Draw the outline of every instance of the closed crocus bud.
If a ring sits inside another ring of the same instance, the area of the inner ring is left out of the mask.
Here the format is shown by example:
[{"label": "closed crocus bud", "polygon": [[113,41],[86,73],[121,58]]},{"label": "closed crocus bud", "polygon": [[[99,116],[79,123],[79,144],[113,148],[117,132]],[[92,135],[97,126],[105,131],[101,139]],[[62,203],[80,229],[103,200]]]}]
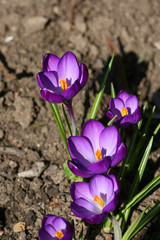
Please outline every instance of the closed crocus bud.
[{"label": "closed crocus bud", "polygon": [[43,71],[38,73],[37,76],[37,80],[39,87],[40,85],[41,90],[40,92],[43,99],[51,103],[59,103],[68,101],[72,99],[84,86],[88,78],[88,72],[87,67],[82,62],[79,66],[79,64],[75,56],[72,52],[67,52],[60,58],[50,53],[46,54],[43,61]]},{"label": "closed crocus bud", "polygon": [[106,114],[109,119],[112,119],[116,114],[117,116],[117,117],[114,122],[117,126],[125,128],[131,126],[129,125],[135,124],[139,121],[141,117],[141,113],[139,107],[139,103],[137,98],[134,94],[133,96],[130,95],[126,92],[122,90],[117,94],[117,97],[115,98],[111,98],[109,104],[109,109]]},{"label": "closed crocus bud", "polygon": [[102,175],[96,175],[91,179],[89,183],[85,182],[82,182],[72,183],[70,189],[71,194],[73,201],[71,204],[71,209],[75,215],[79,217],[84,219],[87,222],[91,224],[97,224],[104,220],[104,219],[107,215],[109,212],[114,210],[118,202],[118,198],[120,190],[119,183],[115,176],[111,175],[104,176]]},{"label": "closed crocus bud", "polygon": [[127,150],[125,144],[121,140],[120,134],[115,126],[105,127],[99,122],[90,118],[85,124],[82,130],[81,136],[73,136],[69,137],[67,141],[67,145],[68,149],[73,161],[68,161],[68,165],[71,171],[76,175],[87,178],[98,174],[102,174],[108,171],[110,167],[114,167],[121,161],[125,158]]},{"label": "closed crocus bud", "polygon": [[46,215],[45,217],[44,215],[42,222],[42,226],[40,230],[39,231],[39,239],[42,240],[60,240],[58,239],[65,240],[71,240],[73,235],[73,226],[66,220],[64,218],[51,215]]}]

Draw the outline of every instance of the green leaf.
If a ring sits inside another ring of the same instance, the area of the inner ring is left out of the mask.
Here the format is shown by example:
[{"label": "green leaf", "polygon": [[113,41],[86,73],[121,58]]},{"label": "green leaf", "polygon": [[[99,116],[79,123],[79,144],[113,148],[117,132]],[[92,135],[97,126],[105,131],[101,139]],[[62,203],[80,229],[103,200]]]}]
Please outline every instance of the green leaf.
[{"label": "green leaf", "polygon": [[119,220],[121,215],[125,213],[125,212],[130,206],[131,208],[141,200],[150,192],[156,187],[160,184],[160,174],[156,177],[141,190],[137,195],[133,197],[131,201],[127,204],[126,204],[125,208],[120,211],[116,216],[116,219]]},{"label": "green leaf", "polygon": [[[128,202],[132,199],[136,192],[138,188],[139,184],[141,180],[147,163],[152,146],[154,137],[157,133],[160,128],[160,124],[158,124],[158,125],[154,131],[152,136],[148,144],[141,161],[137,172],[132,185],[131,188],[128,198]],[[128,219],[130,212],[131,208],[128,208],[125,213],[122,221],[121,227],[122,231],[123,231]]]},{"label": "green leaf", "polygon": [[114,122],[117,117],[117,115],[115,115],[108,123],[107,125],[110,126],[112,126]]},{"label": "green leaf", "polygon": [[79,240],[83,240],[83,225],[79,236]]},{"label": "green leaf", "polygon": [[111,81],[111,98],[116,98],[116,95],[113,83]]},{"label": "green leaf", "polygon": [[66,136],[65,132],[61,118],[60,114],[58,110],[58,108],[56,104],[53,104],[49,103],[49,105],[51,109],[52,113],[54,117],[59,130],[64,144],[67,154],[69,159],[71,160],[71,159],[68,149],[66,141]]},{"label": "green leaf", "polygon": [[152,220],[151,219],[155,217],[160,211],[160,201],[158,201],[152,209],[143,216],[138,226],[137,227],[132,233],[130,237],[131,240],[137,232],[138,234],[138,231],[142,228],[148,223]]},{"label": "green leaf", "polygon": [[109,217],[112,222],[114,231],[114,239],[119,240],[121,240],[122,236],[122,233],[118,222],[114,216],[110,214],[109,213]]},{"label": "green leaf", "polygon": [[148,207],[149,206],[147,206],[144,211],[140,214],[130,226],[127,230],[123,236],[121,240],[130,240],[131,238],[131,236],[138,226],[145,212]]},{"label": "green leaf", "polygon": [[112,65],[114,57],[114,53],[112,57],[112,58],[108,66],[107,72],[106,73],[104,77],[101,85],[99,91],[96,96],[93,104],[92,107],[89,117],[89,119],[95,119],[96,114],[98,110],[99,105],[104,91],[106,86],[106,84],[108,77],[109,73],[111,70]]},{"label": "green leaf", "polygon": [[71,128],[69,123],[68,118],[65,111],[63,104],[62,105],[62,109],[65,120],[67,124],[68,129],[70,134],[71,137],[72,135],[72,133]]}]

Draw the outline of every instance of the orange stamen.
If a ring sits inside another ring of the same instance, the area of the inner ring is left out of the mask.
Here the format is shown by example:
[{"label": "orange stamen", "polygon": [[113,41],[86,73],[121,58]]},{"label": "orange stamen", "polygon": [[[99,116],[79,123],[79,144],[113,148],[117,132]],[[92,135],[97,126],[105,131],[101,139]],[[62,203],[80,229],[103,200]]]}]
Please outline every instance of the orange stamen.
[{"label": "orange stamen", "polygon": [[59,82],[61,86],[62,91],[65,91],[67,88],[67,82],[65,78],[64,80],[60,78]]},{"label": "orange stamen", "polygon": [[59,239],[60,239],[65,235],[61,232],[63,231],[59,231],[55,232],[56,237]]},{"label": "orange stamen", "polygon": [[127,115],[128,115],[128,111],[127,108],[123,108],[121,112],[122,117],[123,117]]},{"label": "orange stamen", "polygon": [[104,207],[104,203],[102,197],[100,195],[100,199],[98,195],[95,195],[94,197],[94,201],[95,201],[102,207]]},{"label": "orange stamen", "polygon": [[95,155],[98,162],[102,157],[101,151],[98,149],[97,150],[95,153]]}]

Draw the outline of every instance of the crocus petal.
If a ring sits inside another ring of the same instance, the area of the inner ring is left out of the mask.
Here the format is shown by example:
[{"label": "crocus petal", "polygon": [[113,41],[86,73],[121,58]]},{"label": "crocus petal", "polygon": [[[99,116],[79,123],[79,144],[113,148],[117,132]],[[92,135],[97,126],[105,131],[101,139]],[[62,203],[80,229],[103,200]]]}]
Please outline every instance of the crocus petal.
[{"label": "crocus petal", "polygon": [[47,101],[51,103],[60,103],[64,101],[65,100],[63,96],[56,94],[55,93],[50,91],[46,89],[42,89],[40,92],[42,98]]},{"label": "crocus petal", "polygon": [[99,138],[101,153],[102,151],[102,157],[104,153],[107,156],[111,156],[116,153],[118,147],[119,147],[121,139],[120,137],[120,133],[119,132],[115,126],[108,126],[110,127],[106,127],[101,133]]},{"label": "crocus petal", "polygon": [[44,88],[54,92],[55,93],[60,94],[59,85],[58,87],[57,79],[54,73],[52,72],[39,72],[37,75],[37,81],[40,87],[41,88],[43,89]]},{"label": "crocus petal", "polygon": [[120,182],[119,181],[114,175],[110,174],[106,176],[109,177],[110,178],[110,180],[111,178],[114,184],[114,193],[115,191],[118,196],[120,192]]},{"label": "crocus petal", "polygon": [[117,94],[117,98],[118,98],[122,100],[123,100],[124,104],[125,104],[126,101],[130,96],[128,93],[122,90]]},{"label": "crocus petal", "polygon": [[129,115],[126,115],[125,118],[124,116],[120,122],[121,125],[125,128],[131,125],[131,124],[135,124],[136,123],[140,120],[141,116],[141,113],[138,107],[135,112],[133,114]]},{"label": "crocus petal", "polygon": [[86,168],[79,164],[72,161],[68,161],[68,166],[69,168],[75,175],[80,176],[84,178],[88,178],[92,176],[93,174],[93,173],[88,171]]},{"label": "crocus petal", "polygon": [[42,223],[42,227],[44,227],[49,224],[51,224],[52,225],[54,220],[58,217],[57,216],[49,215],[45,215],[43,218]]},{"label": "crocus petal", "polygon": [[95,195],[102,196],[104,203],[105,204],[106,204],[113,199],[114,189],[113,181],[109,178],[102,175],[98,175],[94,176],[90,181],[89,184],[89,188],[92,195],[94,197]]},{"label": "crocus petal", "polygon": [[77,199],[73,201],[75,202],[72,202],[70,207],[74,214],[75,214],[79,217],[84,218],[89,217],[102,213],[102,210],[100,208],[96,207],[96,205],[91,203],[85,199],[79,198],[81,199]]},{"label": "crocus petal", "polygon": [[109,107],[112,112],[114,116],[117,115],[117,117],[121,117],[121,112],[122,110],[125,106],[123,100],[117,98],[114,98],[110,99],[109,103]]},{"label": "crocus petal", "polygon": [[60,59],[60,58],[55,55],[54,55],[50,53],[49,53],[45,55],[43,61],[43,71],[57,71],[57,66]]},{"label": "crocus petal", "polygon": [[139,103],[137,98],[134,94],[133,96],[131,96],[126,100],[125,107],[130,109],[131,114],[133,114],[138,107],[139,105]]},{"label": "crocus petal", "polygon": [[91,141],[94,151],[94,153],[98,150],[96,149],[100,149],[99,144],[99,138],[100,134],[105,127],[99,122],[95,120],[91,119],[87,121],[83,127],[81,134],[81,136],[85,136],[86,137]]},{"label": "crocus petal", "polygon": [[71,184],[70,189],[71,196],[73,199],[74,200],[80,198],[86,198],[88,202],[89,201],[93,201],[93,198],[91,194],[90,195],[89,184],[85,182],[76,182],[75,184],[75,182]]},{"label": "crocus petal", "polygon": [[115,156],[114,157],[111,162],[111,167],[113,167],[120,163],[126,156],[127,152],[127,149],[125,144],[123,143],[121,143],[117,151]]},{"label": "crocus petal", "polygon": [[88,70],[86,65],[84,64],[80,64],[80,68],[81,76],[79,81],[80,83],[81,88],[83,88],[87,81],[88,77]]},{"label": "crocus petal", "polygon": [[107,157],[103,158],[104,159],[98,161],[91,164],[87,167],[88,171],[92,172],[94,174],[100,174],[105,173],[109,170],[111,161],[110,157]]},{"label": "crocus petal", "polygon": [[78,160],[82,165],[86,167],[90,165],[92,162],[96,161],[95,155],[94,155],[92,146],[88,140],[89,139],[83,138],[85,137],[75,136],[71,136],[73,137],[69,137],[69,139],[67,141],[67,146],[72,159],[78,159]]},{"label": "crocus petal", "polygon": [[116,197],[114,192],[113,194],[114,196],[113,196],[111,201],[103,208],[103,213],[107,212],[107,213],[114,210],[118,202],[118,200],[117,195]]},{"label": "crocus petal", "polygon": [[73,84],[64,91],[60,94],[67,100],[70,100],[71,99],[80,91],[81,87],[79,81],[80,80],[78,80],[73,83],[75,84]]},{"label": "crocus petal", "polygon": [[[110,111],[112,110],[107,110],[106,115],[109,120],[111,120],[115,115]],[[121,117],[118,117],[117,115],[117,117],[114,121],[115,124]]]},{"label": "crocus petal", "polygon": [[67,53],[63,55],[63,56],[60,60],[58,64],[57,69],[59,80],[60,78],[62,79],[66,79],[71,80],[71,84],[73,84],[78,78],[79,80],[80,71],[78,62],[75,56],[72,52],[67,52]]},{"label": "crocus petal", "polygon": [[84,218],[84,220],[90,224],[98,224],[104,220],[106,218],[107,214],[108,213],[103,213],[101,214],[95,215],[89,218]]},{"label": "crocus petal", "polygon": [[66,223],[63,218],[58,217],[54,220],[53,225],[56,230],[56,231],[60,231],[66,228]]},{"label": "crocus petal", "polygon": [[52,236],[44,229],[42,227],[39,231],[39,234],[38,235],[40,240],[47,240],[45,239],[50,240],[57,240],[57,239],[55,236],[54,238],[52,233]]}]

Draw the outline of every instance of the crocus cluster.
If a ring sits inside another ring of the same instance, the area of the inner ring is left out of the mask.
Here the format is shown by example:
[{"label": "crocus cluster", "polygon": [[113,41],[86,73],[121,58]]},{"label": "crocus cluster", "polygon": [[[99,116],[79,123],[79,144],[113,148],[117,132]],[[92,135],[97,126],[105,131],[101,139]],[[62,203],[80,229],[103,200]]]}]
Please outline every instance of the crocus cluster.
[{"label": "crocus cluster", "polygon": [[[83,126],[80,136],[72,136],[68,138],[67,145],[72,161],[68,160],[68,167],[74,174],[86,178],[92,178],[87,182],[76,182],[71,184],[70,191],[73,201],[71,204],[71,209],[74,214],[91,224],[97,224],[104,220],[110,211],[114,210],[118,202],[118,198],[120,191],[119,180],[112,174],[107,175],[108,170],[121,162],[126,157],[127,151],[125,144],[121,141],[121,137],[118,129],[114,126],[105,127],[103,124],[96,120],[90,119]],[[43,62],[43,71],[37,74],[37,80],[41,90],[41,97],[51,103],[59,103],[64,102],[68,108],[69,113],[71,117],[71,121],[74,129],[76,129],[71,103],[74,96],[82,89],[86,82],[88,77],[88,71],[86,66],[82,63],[79,65],[75,56],[72,52],[68,52],[60,58],[50,53],[45,55]],[[136,96],[131,96],[124,91],[120,91],[116,98],[112,98],[109,103],[109,109],[106,114],[109,119],[111,119],[117,114],[114,124],[125,128],[138,122],[141,117],[138,100]],[[73,227],[68,221],[60,217],[50,215],[46,215],[43,219],[41,228],[39,232],[39,236],[40,240],[54,240],[58,239],[67,240],[71,240],[73,235]]]},{"label": "crocus cluster", "polygon": [[141,116],[141,113],[139,107],[139,103],[137,98],[134,94],[133,96],[130,95],[126,92],[122,90],[117,94],[117,97],[115,98],[111,98],[109,102],[109,109],[106,114],[109,119],[112,119],[116,114],[117,116],[117,117],[114,122],[117,126],[125,128],[130,126],[131,125],[136,123],[140,120]]}]

